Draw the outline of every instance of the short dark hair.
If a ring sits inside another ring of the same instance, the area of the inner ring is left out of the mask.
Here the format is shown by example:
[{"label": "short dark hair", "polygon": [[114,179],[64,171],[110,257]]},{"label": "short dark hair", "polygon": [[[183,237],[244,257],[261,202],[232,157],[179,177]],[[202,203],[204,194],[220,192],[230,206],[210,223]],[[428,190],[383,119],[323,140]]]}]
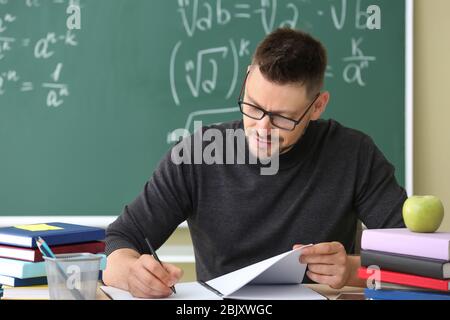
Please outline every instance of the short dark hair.
[{"label": "short dark hair", "polygon": [[327,65],[327,55],[325,47],[317,40],[310,35],[302,31],[288,28],[279,28],[267,36],[258,46],[254,55],[252,64],[258,65],[262,74],[268,80],[280,84],[300,83],[306,86],[306,90],[309,95],[315,94],[323,87],[325,73]]}]

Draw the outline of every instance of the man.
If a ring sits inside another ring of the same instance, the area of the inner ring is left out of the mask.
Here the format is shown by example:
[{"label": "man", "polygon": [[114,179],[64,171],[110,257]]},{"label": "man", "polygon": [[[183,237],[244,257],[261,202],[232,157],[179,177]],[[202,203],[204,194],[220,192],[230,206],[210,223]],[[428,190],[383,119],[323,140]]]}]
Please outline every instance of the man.
[{"label": "man", "polygon": [[143,191],[107,229],[107,244],[108,264],[104,274],[104,283],[128,290],[136,297],[165,297],[171,294],[170,287],[182,278],[182,270],[170,264],[159,265],[149,253],[145,237],[157,248],[162,245],[181,222],[187,220],[195,249],[197,277],[205,281],[289,250],[303,244],[316,244],[302,252],[301,263],[308,263],[307,280],[339,288],[349,284],[361,286],[365,283],[357,277],[357,269],[360,265],[359,256],[353,256],[358,218],[369,228],[404,227],[400,209],[407,195],[396,181],[393,167],[383,156],[371,139],[363,133],[344,127],[332,120],[319,120],[327,105],[330,96],[328,92],[321,92],[327,63],[326,52],[321,43],[303,32],[287,29],[278,29],[264,39],[257,49],[238,100],[244,119],[211,127],[222,132],[244,129],[246,138],[245,148],[252,154],[259,155],[263,149],[271,156],[278,155],[279,169],[274,175],[262,175],[260,171],[261,164],[174,164],[170,152],[164,157]]}]

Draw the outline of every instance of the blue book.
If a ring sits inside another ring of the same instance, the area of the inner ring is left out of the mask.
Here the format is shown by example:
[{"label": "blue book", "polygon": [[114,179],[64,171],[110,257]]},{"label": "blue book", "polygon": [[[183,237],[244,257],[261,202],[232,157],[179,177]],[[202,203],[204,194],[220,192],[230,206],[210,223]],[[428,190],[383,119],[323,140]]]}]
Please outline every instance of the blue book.
[{"label": "blue book", "polygon": [[[18,260],[10,259],[6,259],[0,258],[0,275],[23,279],[42,277],[46,276],[45,262],[30,262]],[[100,270],[104,270],[106,267],[106,255],[102,254],[102,258],[100,264]]]},{"label": "blue book", "polygon": [[430,292],[416,291],[407,291],[399,290],[401,291],[393,290],[383,290],[365,289],[364,291],[366,299],[381,300],[450,300],[450,294]]},{"label": "blue book", "polygon": [[54,222],[54,223],[39,224],[14,226],[12,227],[0,228],[0,244],[31,248],[37,248],[36,241],[37,237],[43,238],[49,246],[97,241],[105,239],[105,230],[100,228],[94,227],[71,224]]},{"label": "blue book", "polygon": [[37,285],[43,285],[47,284],[47,276],[41,277],[23,279],[15,278],[13,277],[0,275],[0,286],[5,285],[5,286],[16,287],[32,286]]}]

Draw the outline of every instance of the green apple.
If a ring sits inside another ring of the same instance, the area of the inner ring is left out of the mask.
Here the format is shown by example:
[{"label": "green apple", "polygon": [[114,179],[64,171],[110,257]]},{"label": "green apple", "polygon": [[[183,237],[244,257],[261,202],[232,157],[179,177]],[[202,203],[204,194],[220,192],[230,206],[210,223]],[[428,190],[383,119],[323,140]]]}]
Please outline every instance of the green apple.
[{"label": "green apple", "polygon": [[442,222],[444,215],[444,208],[440,199],[434,196],[429,195],[427,196],[411,196],[404,203],[402,211],[404,222],[410,231],[423,233],[432,233],[437,230]]}]

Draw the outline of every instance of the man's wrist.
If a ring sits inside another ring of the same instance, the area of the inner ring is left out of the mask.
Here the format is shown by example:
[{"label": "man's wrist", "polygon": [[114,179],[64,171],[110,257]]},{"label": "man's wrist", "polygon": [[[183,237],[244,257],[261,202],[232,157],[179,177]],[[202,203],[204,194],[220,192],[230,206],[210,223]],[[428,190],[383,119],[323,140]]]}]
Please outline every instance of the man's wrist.
[{"label": "man's wrist", "polygon": [[366,282],[365,280],[358,277],[358,270],[361,266],[361,263],[360,256],[349,256],[351,255],[347,256],[348,261],[350,270],[350,272],[349,276],[345,285],[347,286],[360,287],[364,287],[366,286]]},{"label": "man's wrist", "polygon": [[107,261],[107,267],[103,274],[103,282],[108,285],[117,287],[128,291],[128,277],[131,268],[134,263],[139,259],[140,255],[139,253],[132,249],[123,248],[116,250],[109,255]]}]

